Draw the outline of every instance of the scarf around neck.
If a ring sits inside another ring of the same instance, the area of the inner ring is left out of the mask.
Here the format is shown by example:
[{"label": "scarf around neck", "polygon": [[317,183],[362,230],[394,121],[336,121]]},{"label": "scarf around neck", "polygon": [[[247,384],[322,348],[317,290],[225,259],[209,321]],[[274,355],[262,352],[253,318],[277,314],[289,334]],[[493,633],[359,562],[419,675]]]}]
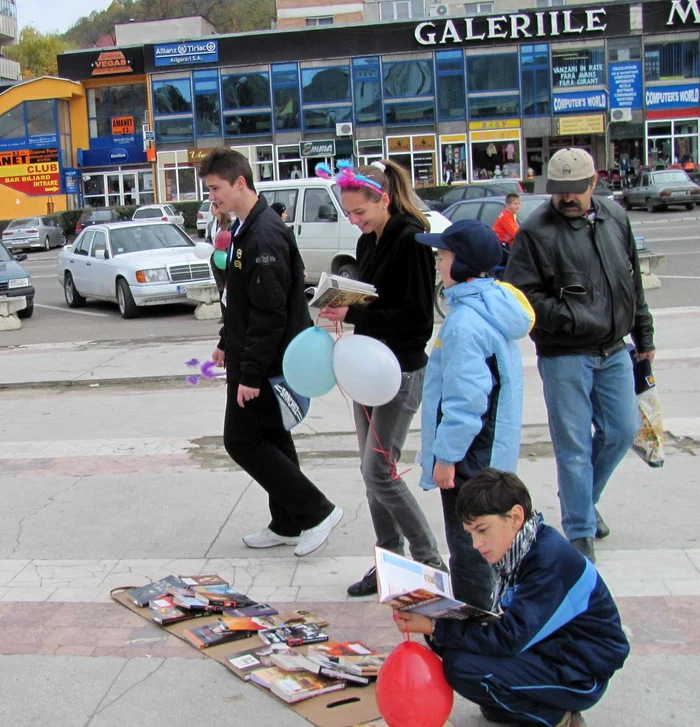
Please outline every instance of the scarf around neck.
[{"label": "scarf around neck", "polygon": [[514,579],[523,559],[529,551],[536,538],[538,528],[543,521],[542,515],[533,509],[532,514],[525,522],[516,535],[508,550],[502,559],[492,566],[497,579],[493,594],[493,608],[497,609],[504,594],[509,586],[513,585]]}]

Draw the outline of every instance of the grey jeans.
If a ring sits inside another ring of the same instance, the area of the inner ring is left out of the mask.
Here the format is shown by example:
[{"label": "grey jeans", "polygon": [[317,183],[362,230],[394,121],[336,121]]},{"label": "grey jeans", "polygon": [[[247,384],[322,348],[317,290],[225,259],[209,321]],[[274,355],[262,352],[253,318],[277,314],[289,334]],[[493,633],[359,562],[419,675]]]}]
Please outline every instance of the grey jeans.
[{"label": "grey jeans", "polygon": [[[393,400],[384,405],[376,407],[364,407],[354,403],[354,414],[359,443],[362,476],[365,483],[370,512],[377,540],[377,546],[404,555],[404,540],[408,541],[411,555],[414,560],[436,564],[441,560],[436,541],[425,516],[413,495],[402,478],[392,479],[392,468],[385,455],[375,450],[383,450],[390,453],[390,461],[398,463],[412,420],[420,405],[425,372],[424,368],[413,372],[403,373],[399,391]],[[369,425],[368,414],[373,426]]]}]

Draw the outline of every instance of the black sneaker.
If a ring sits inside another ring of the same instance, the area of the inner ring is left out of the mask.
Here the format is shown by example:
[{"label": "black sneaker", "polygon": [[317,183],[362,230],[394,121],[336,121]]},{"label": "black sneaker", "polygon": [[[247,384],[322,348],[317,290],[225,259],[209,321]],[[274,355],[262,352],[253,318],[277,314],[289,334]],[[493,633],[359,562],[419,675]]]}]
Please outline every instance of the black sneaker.
[{"label": "black sneaker", "polygon": [[376,574],[376,568],[372,566],[366,573],[361,580],[353,584],[347,588],[347,592],[350,596],[359,597],[377,594],[378,590]]},{"label": "black sneaker", "polygon": [[605,523],[597,509],[595,508],[596,524],[596,531],[595,535],[596,539],[601,539],[606,538],[610,534],[610,530],[606,523]]},{"label": "black sneaker", "polygon": [[584,537],[571,540],[571,545],[577,550],[590,560],[591,564],[596,562],[594,548],[594,539],[589,537]]}]

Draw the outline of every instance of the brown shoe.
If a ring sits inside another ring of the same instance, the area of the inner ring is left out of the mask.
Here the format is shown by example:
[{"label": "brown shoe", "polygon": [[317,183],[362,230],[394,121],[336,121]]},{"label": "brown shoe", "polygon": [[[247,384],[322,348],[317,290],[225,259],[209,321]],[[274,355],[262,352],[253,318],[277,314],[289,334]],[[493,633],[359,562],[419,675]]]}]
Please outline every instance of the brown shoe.
[{"label": "brown shoe", "polygon": [[562,720],[555,727],[586,727],[586,723],[583,717],[580,712],[567,712]]}]

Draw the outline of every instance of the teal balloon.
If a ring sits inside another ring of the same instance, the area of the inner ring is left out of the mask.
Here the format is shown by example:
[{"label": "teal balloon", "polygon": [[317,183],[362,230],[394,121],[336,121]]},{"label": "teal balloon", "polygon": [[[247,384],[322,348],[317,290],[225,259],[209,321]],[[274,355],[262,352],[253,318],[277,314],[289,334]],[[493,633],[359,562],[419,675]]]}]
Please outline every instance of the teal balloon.
[{"label": "teal balloon", "polygon": [[227,252],[222,250],[215,250],[213,254],[213,260],[216,267],[222,270],[226,270],[227,256]]},{"label": "teal balloon", "polygon": [[287,347],[283,359],[283,373],[286,381],[291,389],[300,395],[311,398],[321,396],[333,389],[336,383],[333,372],[332,355],[334,339],[325,331],[315,326],[305,330],[294,338]]}]

